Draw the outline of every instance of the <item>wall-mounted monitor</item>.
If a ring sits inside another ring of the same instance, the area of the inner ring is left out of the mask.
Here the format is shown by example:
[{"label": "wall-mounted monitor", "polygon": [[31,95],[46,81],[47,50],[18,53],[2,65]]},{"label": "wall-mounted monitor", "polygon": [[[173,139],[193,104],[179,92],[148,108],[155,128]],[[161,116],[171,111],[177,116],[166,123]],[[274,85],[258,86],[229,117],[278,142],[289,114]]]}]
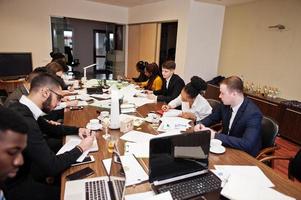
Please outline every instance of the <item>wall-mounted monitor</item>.
[{"label": "wall-mounted monitor", "polygon": [[6,80],[9,79],[15,79],[19,78],[24,77],[29,74],[32,70],[32,55],[30,52],[14,53],[1,53],[0,51],[0,79]]}]

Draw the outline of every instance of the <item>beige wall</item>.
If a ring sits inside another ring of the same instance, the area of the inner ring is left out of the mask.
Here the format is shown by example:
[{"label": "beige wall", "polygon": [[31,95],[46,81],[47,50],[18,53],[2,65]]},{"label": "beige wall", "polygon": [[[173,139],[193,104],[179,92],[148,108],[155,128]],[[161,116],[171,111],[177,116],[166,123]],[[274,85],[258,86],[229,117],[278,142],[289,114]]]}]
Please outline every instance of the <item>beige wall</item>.
[{"label": "beige wall", "polygon": [[49,52],[52,50],[51,37],[50,16],[61,16],[93,20],[126,24],[128,20],[128,9],[126,8],[97,3],[83,0],[0,0],[0,52],[32,52],[33,60],[33,67],[44,65],[50,61]]},{"label": "beige wall", "polygon": [[212,4],[197,2],[193,0],[166,0],[164,1],[135,7],[129,9],[129,23],[142,23],[149,22],[172,21],[178,21],[177,43],[176,50],[176,62],[177,64],[176,73],[184,78],[185,82],[189,82],[192,75],[197,75],[202,77],[207,80],[212,78],[217,75],[217,72],[222,29],[223,28],[224,6]]},{"label": "beige wall", "polygon": [[[301,73],[301,58],[300,54],[301,50],[301,0],[260,0],[255,2],[226,8],[221,51],[219,66],[219,74],[227,76],[235,74],[244,77],[245,81],[252,82],[262,85],[274,86],[280,89],[280,96],[289,99],[301,100],[301,85],[299,80]],[[282,31],[269,29],[268,26],[282,24],[286,26],[287,30]]]}]

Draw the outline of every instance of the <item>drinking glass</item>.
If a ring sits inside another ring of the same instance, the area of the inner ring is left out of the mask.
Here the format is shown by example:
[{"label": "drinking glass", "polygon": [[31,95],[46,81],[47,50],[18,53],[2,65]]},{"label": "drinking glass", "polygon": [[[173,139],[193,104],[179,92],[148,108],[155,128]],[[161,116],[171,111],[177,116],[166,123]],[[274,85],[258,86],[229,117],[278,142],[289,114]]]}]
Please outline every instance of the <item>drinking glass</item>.
[{"label": "drinking glass", "polygon": [[103,127],[104,132],[105,130],[105,135],[103,135],[103,138],[106,140],[108,140],[110,136],[108,133],[108,129],[110,124],[110,120],[109,116],[105,116],[105,118],[104,116],[101,122]]}]

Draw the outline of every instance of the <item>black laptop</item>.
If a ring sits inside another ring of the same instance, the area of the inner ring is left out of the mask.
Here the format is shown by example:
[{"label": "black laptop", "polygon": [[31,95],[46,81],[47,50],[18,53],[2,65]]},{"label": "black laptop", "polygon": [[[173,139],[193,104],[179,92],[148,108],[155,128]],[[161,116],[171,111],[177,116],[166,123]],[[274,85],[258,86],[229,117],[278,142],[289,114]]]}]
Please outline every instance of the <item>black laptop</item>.
[{"label": "black laptop", "polygon": [[198,196],[202,196],[208,193],[219,193],[221,186],[221,181],[218,177],[208,170],[208,162],[210,143],[210,131],[199,131],[201,132],[187,133],[179,135],[155,138],[150,141],[149,173],[149,182],[151,183],[153,190],[157,193],[162,193],[169,190],[174,200],[190,199]]}]

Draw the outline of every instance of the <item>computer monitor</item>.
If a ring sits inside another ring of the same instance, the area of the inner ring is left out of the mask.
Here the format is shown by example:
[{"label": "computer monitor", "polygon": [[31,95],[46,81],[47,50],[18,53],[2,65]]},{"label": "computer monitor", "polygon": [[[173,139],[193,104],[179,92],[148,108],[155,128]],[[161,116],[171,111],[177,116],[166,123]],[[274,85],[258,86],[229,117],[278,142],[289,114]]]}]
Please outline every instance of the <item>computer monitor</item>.
[{"label": "computer monitor", "polygon": [[0,79],[15,79],[19,78],[24,77],[29,74],[32,70],[32,55],[30,52],[16,53],[1,53],[0,51]]}]

